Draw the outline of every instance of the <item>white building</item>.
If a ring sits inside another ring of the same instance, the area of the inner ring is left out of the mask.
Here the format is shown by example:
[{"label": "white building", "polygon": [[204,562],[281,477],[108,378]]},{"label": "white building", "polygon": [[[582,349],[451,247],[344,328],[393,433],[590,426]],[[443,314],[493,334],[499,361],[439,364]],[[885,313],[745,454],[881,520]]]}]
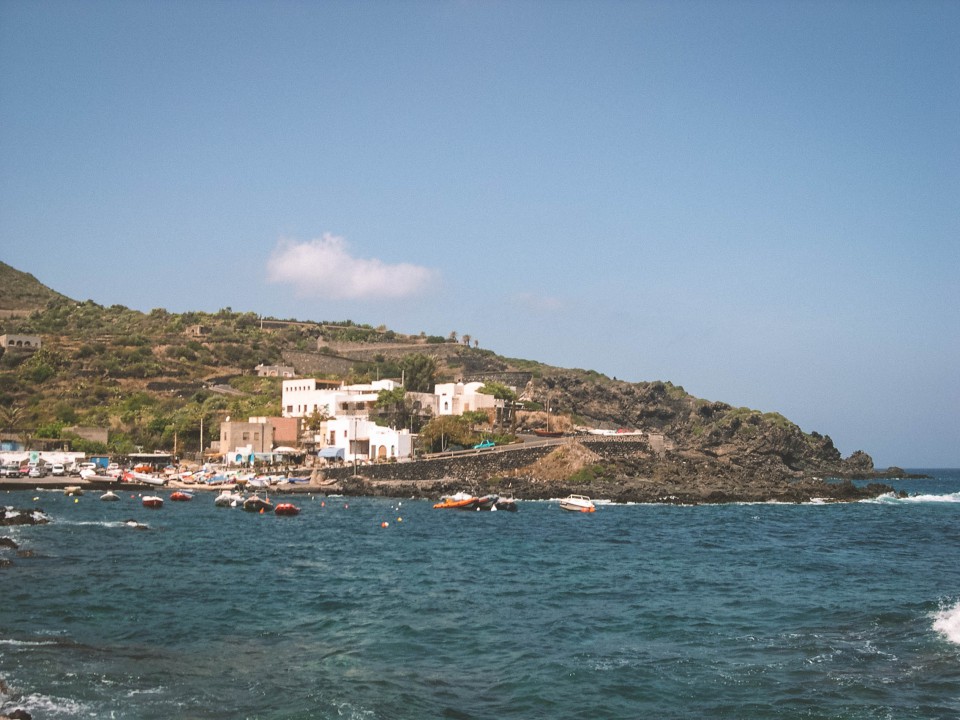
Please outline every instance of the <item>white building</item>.
[{"label": "white building", "polygon": [[347,463],[355,462],[401,460],[411,458],[413,449],[412,436],[408,430],[396,430],[392,428],[380,426],[373,422],[359,417],[342,417],[325,422],[325,433],[320,444],[324,446],[320,453],[321,457],[340,457]]},{"label": "white building", "polygon": [[328,388],[319,387],[315,379],[284,380],[282,384],[282,417],[308,417],[316,412],[336,417],[357,415],[367,417],[374,406],[381,390],[392,390],[401,385],[393,380],[380,380],[372,383]]},{"label": "white building", "polygon": [[434,415],[461,415],[465,412],[503,407],[503,401],[497,399],[492,395],[480,393],[479,389],[485,385],[481,382],[463,383],[442,383],[435,386],[435,398]]}]

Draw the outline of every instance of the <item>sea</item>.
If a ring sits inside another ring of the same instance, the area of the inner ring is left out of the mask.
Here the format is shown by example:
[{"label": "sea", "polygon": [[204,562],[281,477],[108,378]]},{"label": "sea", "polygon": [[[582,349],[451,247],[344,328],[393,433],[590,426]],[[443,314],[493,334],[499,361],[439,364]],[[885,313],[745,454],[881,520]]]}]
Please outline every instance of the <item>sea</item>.
[{"label": "sea", "polygon": [[424,500],[298,496],[299,516],[282,517],[214,506],[212,493],[152,510],[143,507],[138,493],[126,491],[119,502],[100,502],[96,492],[75,499],[53,491],[17,491],[0,494],[0,505],[41,508],[52,520],[47,525],[0,528],[21,547],[0,552],[13,563],[0,570],[0,716],[20,707],[37,720],[68,718],[362,718],[392,720],[435,718],[626,718],[927,719],[960,718],[960,470],[920,470],[933,478],[890,482],[910,495],[846,504],[600,505],[594,514],[563,512],[555,501],[519,502],[518,513],[435,510]]}]

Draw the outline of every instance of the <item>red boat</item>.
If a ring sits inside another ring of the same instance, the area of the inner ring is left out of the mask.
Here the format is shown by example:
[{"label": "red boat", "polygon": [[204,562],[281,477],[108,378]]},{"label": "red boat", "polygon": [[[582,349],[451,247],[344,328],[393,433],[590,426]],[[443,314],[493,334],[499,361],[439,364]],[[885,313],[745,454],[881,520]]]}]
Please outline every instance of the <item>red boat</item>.
[{"label": "red boat", "polygon": [[164,502],[163,499],[157,496],[144,496],[142,499],[142,503],[144,507],[156,509],[162,508]]},{"label": "red boat", "polygon": [[291,503],[280,503],[275,506],[274,511],[276,515],[293,516],[300,513],[300,508],[299,508]]},{"label": "red boat", "polygon": [[170,501],[189,501],[193,499],[193,494],[179,490],[174,492],[170,496]]}]

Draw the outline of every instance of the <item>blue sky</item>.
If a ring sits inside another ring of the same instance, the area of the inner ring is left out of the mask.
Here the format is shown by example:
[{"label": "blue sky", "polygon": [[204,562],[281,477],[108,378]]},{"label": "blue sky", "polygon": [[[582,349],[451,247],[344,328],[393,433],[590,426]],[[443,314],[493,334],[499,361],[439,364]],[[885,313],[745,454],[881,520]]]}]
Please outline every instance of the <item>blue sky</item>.
[{"label": "blue sky", "polygon": [[626,380],[669,380],[700,397],[784,414],[806,430],[829,434],[844,455],[863,448],[882,466],[960,466],[960,8],[957,2],[473,2],[0,2],[0,259],[72,297],[148,310],[238,310],[309,320],[352,320],[411,333],[468,333],[498,354],[599,371]]}]

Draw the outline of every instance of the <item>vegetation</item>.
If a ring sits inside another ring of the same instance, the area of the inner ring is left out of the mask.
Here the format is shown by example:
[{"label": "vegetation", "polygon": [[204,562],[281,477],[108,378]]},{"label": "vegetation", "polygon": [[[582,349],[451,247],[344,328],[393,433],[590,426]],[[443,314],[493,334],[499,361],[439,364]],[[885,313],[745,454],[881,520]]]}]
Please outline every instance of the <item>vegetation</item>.
[{"label": "vegetation", "polygon": [[[144,313],[119,305],[105,307],[90,300],[74,301],[41,285],[35,278],[0,262],[0,334],[40,335],[43,345],[37,352],[10,349],[0,355],[0,423],[2,431],[26,444],[68,443],[77,449],[105,450],[69,432],[74,425],[109,428],[109,452],[159,449],[194,452],[217,436],[222,419],[280,414],[280,379],[256,377],[255,366],[284,364],[285,354],[311,354],[320,364],[333,363],[337,370],[313,376],[355,382],[388,377],[403,380],[406,391],[431,392],[437,382],[509,372],[521,376],[516,392],[504,382],[488,380],[480,391],[533,412],[549,409],[555,420],[561,415],[576,416],[578,423],[614,428],[636,428],[667,434],[678,443],[705,450],[739,440],[770,447],[771,438],[788,444],[791,467],[801,467],[805,457],[839,458],[830,437],[804,433],[779,413],[767,413],[694,398],[678,385],[661,381],[627,383],[591,370],[564,370],[533,361],[503,357],[477,346],[469,334],[403,336],[385,328],[345,321],[307,322],[266,318],[225,307],[216,312],[172,313],[160,307]],[[421,449],[428,451],[470,446],[483,437],[505,442],[487,413],[431,418],[399,391],[380,394],[375,421],[420,432]],[[343,342],[362,348],[344,363],[338,349],[323,344]],[[381,346],[400,343],[417,346],[417,351],[402,356]],[[317,430],[330,409],[307,418],[306,425]],[[598,468],[585,468],[584,473],[600,473]]]}]

